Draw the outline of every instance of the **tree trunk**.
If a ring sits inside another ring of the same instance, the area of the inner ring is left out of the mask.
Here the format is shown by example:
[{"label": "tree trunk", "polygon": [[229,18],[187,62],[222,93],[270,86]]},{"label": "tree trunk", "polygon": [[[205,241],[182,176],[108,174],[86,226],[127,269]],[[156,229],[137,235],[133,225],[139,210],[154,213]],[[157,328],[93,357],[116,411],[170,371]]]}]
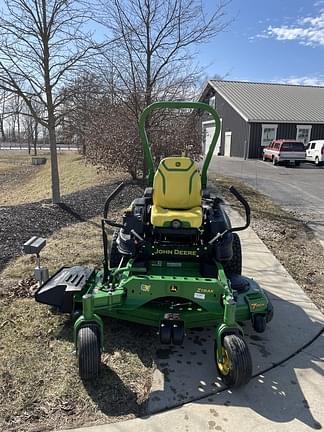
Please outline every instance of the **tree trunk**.
[{"label": "tree trunk", "polygon": [[20,115],[18,111],[17,116],[17,126],[18,140],[19,145],[20,143],[20,132],[21,134],[20,127]]},{"label": "tree trunk", "polygon": [[12,137],[11,141],[15,143],[16,141],[16,134],[15,130],[16,126],[16,120],[14,116],[12,124]]},{"label": "tree trunk", "polygon": [[34,156],[38,155],[37,154],[37,150],[38,134],[38,122],[35,121],[34,130]]},{"label": "tree trunk", "polygon": [[49,140],[51,159],[51,172],[52,194],[52,200],[53,204],[57,204],[61,202],[60,193],[59,177],[58,164],[57,152],[56,143],[56,139],[55,124],[54,115],[51,114],[51,117],[49,114],[48,125]]},{"label": "tree trunk", "polygon": [[[59,175],[58,166],[57,149],[56,145],[55,116],[53,100],[52,89],[50,74],[50,66],[49,61],[50,57],[49,44],[49,33],[45,33],[43,37],[43,55],[44,79],[46,98],[47,103],[48,123],[49,142],[51,158],[51,173],[52,195],[52,200],[53,204],[57,204],[61,202],[60,193]],[[47,27],[46,4],[46,0],[42,0],[42,10],[44,27]]]},{"label": "tree trunk", "polygon": [[0,118],[0,128],[2,140],[4,142],[6,141],[6,137],[5,133],[4,126],[3,118],[1,116]]},{"label": "tree trunk", "polygon": [[31,153],[31,143],[33,138],[32,129],[32,125],[28,125],[27,130],[27,138],[28,152],[29,156]]}]

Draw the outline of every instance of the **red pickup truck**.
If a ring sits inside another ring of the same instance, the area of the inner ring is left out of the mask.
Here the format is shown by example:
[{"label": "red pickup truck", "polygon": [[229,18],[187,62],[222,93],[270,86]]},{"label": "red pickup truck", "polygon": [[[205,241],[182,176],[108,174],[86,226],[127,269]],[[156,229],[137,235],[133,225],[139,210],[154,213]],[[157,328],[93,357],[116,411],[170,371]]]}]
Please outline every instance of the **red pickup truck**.
[{"label": "red pickup truck", "polygon": [[305,148],[303,143],[295,140],[281,139],[276,139],[278,140],[273,140],[271,144],[263,149],[263,161],[272,161],[273,165],[282,164],[294,164],[295,166],[299,166],[301,162],[305,162],[306,155]]}]

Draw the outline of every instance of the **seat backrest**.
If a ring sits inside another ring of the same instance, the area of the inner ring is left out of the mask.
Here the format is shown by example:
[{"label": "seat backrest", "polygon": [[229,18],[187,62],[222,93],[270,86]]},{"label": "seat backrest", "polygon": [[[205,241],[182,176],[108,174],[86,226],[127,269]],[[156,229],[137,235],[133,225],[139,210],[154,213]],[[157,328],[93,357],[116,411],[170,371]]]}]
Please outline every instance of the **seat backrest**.
[{"label": "seat backrest", "polygon": [[153,204],[168,209],[189,209],[201,205],[201,176],[194,161],[187,157],[167,157],[161,161],[155,174],[153,184]]}]

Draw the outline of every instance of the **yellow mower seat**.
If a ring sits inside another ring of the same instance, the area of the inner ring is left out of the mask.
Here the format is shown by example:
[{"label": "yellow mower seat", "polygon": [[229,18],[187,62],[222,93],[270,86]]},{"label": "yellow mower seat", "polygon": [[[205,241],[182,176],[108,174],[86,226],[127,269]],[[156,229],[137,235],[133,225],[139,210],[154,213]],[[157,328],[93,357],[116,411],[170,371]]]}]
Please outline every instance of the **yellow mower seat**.
[{"label": "yellow mower seat", "polygon": [[179,220],[182,224],[182,228],[199,228],[202,223],[201,192],[201,178],[198,170],[193,160],[187,157],[168,157],[161,161],[154,177],[153,184],[153,204],[151,212],[151,222],[153,226],[160,227],[168,227],[172,226],[172,221]]}]

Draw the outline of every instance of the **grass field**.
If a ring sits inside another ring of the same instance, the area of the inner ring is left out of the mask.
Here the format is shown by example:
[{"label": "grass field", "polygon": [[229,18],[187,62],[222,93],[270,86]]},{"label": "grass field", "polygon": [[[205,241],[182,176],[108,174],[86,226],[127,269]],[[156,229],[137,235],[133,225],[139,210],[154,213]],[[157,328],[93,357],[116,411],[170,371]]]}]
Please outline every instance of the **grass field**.
[{"label": "grass field", "polygon": [[[11,186],[0,190],[0,202],[4,205],[16,205],[31,202],[35,202],[51,198],[51,188],[50,159],[49,154],[41,154],[47,158],[46,165],[36,166],[31,166],[31,156],[14,151],[0,151],[0,174],[10,174],[11,178]],[[82,156],[74,152],[66,152],[58,155],[61,194],[64,196],[105,182],[114,178],[120,177],[121,173],[112,173],[89,164],[86,164]],[[22,167],[29,168],[25,175],[21,179],[19,174]],[[19,176],[19,182],[14,178]]]}]

